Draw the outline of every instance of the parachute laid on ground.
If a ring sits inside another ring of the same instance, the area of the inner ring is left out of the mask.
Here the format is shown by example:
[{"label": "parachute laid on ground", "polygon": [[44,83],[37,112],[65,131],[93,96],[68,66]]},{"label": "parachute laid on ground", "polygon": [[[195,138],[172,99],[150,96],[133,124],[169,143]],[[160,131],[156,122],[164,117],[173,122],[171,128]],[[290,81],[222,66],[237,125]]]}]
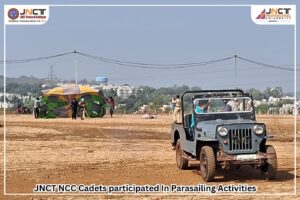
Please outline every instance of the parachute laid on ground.
[{"label": "parachute laid on ground", "polygon": [[99,92],[92,88],[87,86],[65,86],[61,87],[58,87],[45,91],[43,96],[41,97],[40,112],[40,117],[49,118],[57,118],[61,117],[62,118],[71,117],[71,109],[68,109],[71,101],[74,97],[78,102],[83,98],[87,102],[87,106],[86,110],[88,117],[94,118],[99,117],[104,117],[106,110],[106,102],[103,94],[100,90]]}]

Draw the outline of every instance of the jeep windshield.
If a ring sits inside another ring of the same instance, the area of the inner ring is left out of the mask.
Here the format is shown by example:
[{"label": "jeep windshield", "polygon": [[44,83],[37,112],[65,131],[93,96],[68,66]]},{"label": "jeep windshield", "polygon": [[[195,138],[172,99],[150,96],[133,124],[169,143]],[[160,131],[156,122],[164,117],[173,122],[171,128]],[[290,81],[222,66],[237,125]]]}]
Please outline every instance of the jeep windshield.
[{"label": "jeep windshield", "polygon": [[196,116],[196,118],[204,118],[205,120],[222,119],[235,119],[240,118],[249,119],[253,119],[253,113],[254,111],[252,106],[252,102],[251,98],[247,97],[243,96],[245,97],[236,97],[208,98],[194,99],[193,103],[194,107],[194,111]]},{"label": "jeep windshield", "polygon": [[189,91],[183,94],[182,98],[183,112],[183,118],[188,115],[194,114],[195,120],[197,122],[202,121],[222,119],[223,120],[229,120],[242,119],[251,120],[255,121],[255,114],[252,100],[251,95],[240,90],[221,90],[209,91]]},{"label": "jeep windshield", "polygon": [[243,113],[252,112],[251,99],[248,97],[239,97],[235,98],[211,98],[195,99],[194,102],[194,107],[195,113],[200,115],[203,114],[219,114],[223,113],[223,114],[227,113],[231,114],[232,113]]}]

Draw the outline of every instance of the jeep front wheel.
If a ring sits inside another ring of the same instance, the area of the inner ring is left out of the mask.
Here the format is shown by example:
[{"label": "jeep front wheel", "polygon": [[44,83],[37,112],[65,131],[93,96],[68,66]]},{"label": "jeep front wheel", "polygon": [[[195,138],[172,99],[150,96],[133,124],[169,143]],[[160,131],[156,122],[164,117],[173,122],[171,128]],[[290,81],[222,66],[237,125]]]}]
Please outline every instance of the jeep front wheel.
[{"label": "jeep front wheel", "polygon": [[183,149],[181,147],[180,140],[178,140],[176,144],[176,159],[177,167],[182,170],[187,168],[188,164],[188,160],[183,157],[184,153]]},{"label": "jeep front wheel", "polygon": [[209,182],[214,180],[216,168],[215,155],[214,156],[213,148],[209,146],[203,146],[200,153],[200,169],[201,175],[204,181]]},{"label": "jeep front wheel", "polygon": [[274,147],[270,145],[266,145],[266,148],[265,153],[267,153],[267,162],[262,166],[261,167],[261,171],[264,175],[267,180],[272,180],[276,178],[277,166],[277,157],[276,152]]}]

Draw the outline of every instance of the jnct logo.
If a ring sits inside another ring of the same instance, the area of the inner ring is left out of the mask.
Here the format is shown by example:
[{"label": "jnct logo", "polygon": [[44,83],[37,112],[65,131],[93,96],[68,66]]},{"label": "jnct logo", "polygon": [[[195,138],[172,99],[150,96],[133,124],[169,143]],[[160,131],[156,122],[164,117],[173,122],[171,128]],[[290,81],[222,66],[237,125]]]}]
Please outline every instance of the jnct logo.
[{"label": "jnct logo", "polygon": [[8,17],[13,20],[17,19],[19,17],[19,13],[18,9],[14,8],[10,8],[12,9],[9,9],[8,13]]},{"label": "jnct logo", "polygon": [[46,10],[47,9],[23,9],[24,10],[20,13],[20,17],[21,19],[30,18],[46,18],[45,14]]},{"label": "jnct logo", "polygon": [[280,19],[278,20],[287,19],[291,19],[291,15],[290,14],[291,8],[268,8],[270,9],[265,9],[255,18],[258,19],[268,19],[273,20]]},{"label": "jnct logo", "polygon": [[10,25],[40,25],[44,24],[48,21],[49,17],[49,6],[47,5],[5,5],[4,8],[4,13],[6,13],[5,17],[4,15],[5,20],[5,24]]},{"label": "jnct logo", "polygon": [[44,15],[46,10],[47,9],[23,9],[23,12],[19,14],[24,15]]},{"label": "jnct logo", "polygon": [[254,23],[261,25],[294,25],[296,22],[296,6],[294,5],[254,5],[252,6],[251,7],[251,18]]}]

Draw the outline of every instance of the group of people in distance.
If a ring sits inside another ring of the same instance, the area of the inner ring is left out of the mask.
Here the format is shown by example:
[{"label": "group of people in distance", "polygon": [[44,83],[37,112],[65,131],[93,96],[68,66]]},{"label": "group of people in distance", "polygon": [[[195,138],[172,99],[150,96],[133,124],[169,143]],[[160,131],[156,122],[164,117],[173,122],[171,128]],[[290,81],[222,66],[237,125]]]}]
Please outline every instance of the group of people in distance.
[{"label": "group of people in distance", "polygon": [[[78,114],[78,107],[81,118],[81,120],[84,120],[86,115],[87,116],[89,117],[86,111],[87,107],[87,103],[84,98],[81,98],[79,102],[74,98],[73,98],[70,103],[68,109],[68,110],[71,109],[72,113],[72,119],[75,119],[76,121]],[[34,110],[33,108],[34,113],[34,117],[35,119],[39,118],[40,102],[40,100],[38,96],[34,102]],[[113,115],[115,107],[115,102],[112,96],[105,98],[105,99],[108,104],[109,104],[110,108],[110,114],[112,118],[113,116]]]},{"label": "group of people in distance", "polygon": [[81,98],[80,102],[79,102],[74,98],[73,98],[70,104],[68,109],[72,108],[71,109],[72,113],[72,119],[75,119],[76,121],[77,115],[78,106],[79,108],[81,119],[82,120],[84,120],[85,116],[86,115],[87,115],[86,111],[87,103],[84,99],[85,98]]},{"label": "group of people in distance", "polygon": [[[69,106],[69,110],[71,107],[72,113],[72,119],[75,119],[76,121],[77,115],[77,110],[79,106],[80,112],[81,120],[84,120],[86,114],[88,117],[87,111],[86,113],[87,103],[84,99],[85,98],[81,98],[80,102],[78,102],[74,97],[71,102]],[[115,102],[112,96],[105,98],[106,102],[110,105],[110,114],[112,118],[113,116],[113,115],[115,107]]]}]

